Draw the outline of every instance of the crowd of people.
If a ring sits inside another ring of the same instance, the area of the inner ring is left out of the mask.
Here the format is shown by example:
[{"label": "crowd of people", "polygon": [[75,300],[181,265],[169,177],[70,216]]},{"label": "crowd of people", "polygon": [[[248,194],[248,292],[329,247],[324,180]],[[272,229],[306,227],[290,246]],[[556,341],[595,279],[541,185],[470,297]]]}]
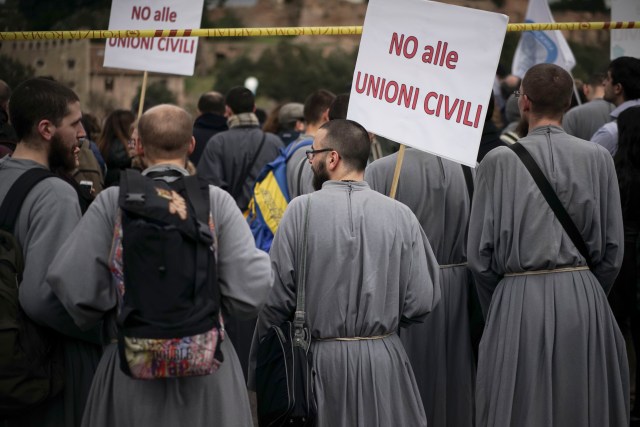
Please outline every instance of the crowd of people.
[{"label": "crowd of people", "polygon": [[[349,95],[318,89],[301,101],[277,105],[263,123],[256,114],[255,95],[244,87],[201,95],[196,118],[175,105],[150,106],[138,119],[129,110],[115,110],[102,122],[82,111],[80,98],[65,85],[47,78],[32,78],[11,89],[0,80],[0,227],[15,238],[23,258],[13,275],[19,283],[12,314],[3,314],[2,321],[29,322],[50,344],[39,355],[49,368],[16,379],[17,368],[7,365],[8,351],[0,352],[1,426],[135,426],[139,425],[254,426],[251,400],[256,381],[257,347],[271,328],[295,317],[299,281],[304,275],[306,311],[319,426],[431,426],[439,427],[556,426],[627,426],[640,415],[640,401],[630,399],[640,385],[640,308],[638,300],[640,221],[640,61],[623,56],[580,86],[584,99],[576,100],[575,82],[566,70],[551,64],[535,64],[522,79],[498,75],[487,114],[475,169],[408,147],[399,172],[397,146],[347,118]],[[220,306],[220,367],[209,375],[148,379],[133,378],[123,365],[123,301],[134,288],[127,267],[124,202],[141,196],[120,189],[129,167],[162,184],[156,192],[183,221],[200,208],[189,205],[187,178],[195,175],[208,199],[210,247],[214,255],[215,302]],[[247,218],[257,181],[266,166],[287,152],[286,183],[289,204],[278,225],[269,254],[257,248]],[[14,206],[15,222],[5,222],[7,206],[24,174],[33,169],[51,171],[26,191],[21,205]],[[5,330],[0,330],[0,342],[8,342]]]}]

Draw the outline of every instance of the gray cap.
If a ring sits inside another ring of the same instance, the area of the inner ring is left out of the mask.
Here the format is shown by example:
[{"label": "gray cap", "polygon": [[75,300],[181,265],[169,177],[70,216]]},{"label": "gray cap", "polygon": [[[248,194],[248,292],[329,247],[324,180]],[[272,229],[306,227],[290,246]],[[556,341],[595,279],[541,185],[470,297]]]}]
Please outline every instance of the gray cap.
[{"label": "gray cap", "polygon": [[304,105],[300,103],[287,103],[282,106],[279,112],[278,116],[278,120],[281,125],[285,125],[289,123],[293,122],[297,120],[304,120]]}]

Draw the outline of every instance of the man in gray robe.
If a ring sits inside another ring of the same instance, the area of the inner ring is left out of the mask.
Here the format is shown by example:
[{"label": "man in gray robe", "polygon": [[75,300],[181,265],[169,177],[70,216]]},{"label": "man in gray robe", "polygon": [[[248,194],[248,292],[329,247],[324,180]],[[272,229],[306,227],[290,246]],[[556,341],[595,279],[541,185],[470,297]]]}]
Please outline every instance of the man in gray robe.
[{"label": "man in gray robe", "polygon": [[[472,283],[466,262],[466,242],[470,205],[469,190],[460,164],[411,148],[407,148],[399,178],[396,199],[409,207],[416,215],[432,247],[440,268],[439,277],[442,290],[442,300],[423,323],[401,331],[400,336],[411,362],[430,427],[473,427],[475,370],[469,324],[469,299]],[[371,163],[365,171],[365,179],[374,190],[386,195],[390,194],[398,154],[394,154]],[[472,179],[470,167],[468,179]]]},{"label": "man in gray robe", "polygon": [[520,112],[529,124],[529,133],[519,141],[537,162],[586,242],[593,267],[591,271],[554,214],[522,162],[510,148],[499,147],[488,154],[478,168],[469,228],[468,257],[487,322],[480,346],[476,386],[476,423],[478,427],[499,426],[538,427],[629,426],[629,381],[625,343],[605,297],[618,273],[623,257],[623,232],[619,192],[613,160],[605,148],[568,135],[560,127],[563,112],[570,103],[573,81],[567,72],[554,64],[539,64],[529,70],[522,81],[519,98]]},{"label": "man in gray robe", "polygon": [[[21,208],[15,227],[14,234],[23,251],[25,266],[23,277],[19,287],[19,298],[21,307],[31,320],[59,332],[64,354],[64,389],[59,395],[37,407],[9,420],[6,425],[23,427],[76,426],[80,423],[88,390],[101,352],[99,330],[82,332],[74,323],[45,281],[46,270],[58,250],[80,219],[81,215],[77,192],[64,180],[52,177],[41,181],[30,191]],[[13,155],[0,160],[0,202],[4,199],[10,188],[23,173],[30,169],[39,168],[71,172],[77,165],[80,140],[86,135],[81,122],[82,116],[78,97],[72,90],[53,80],[37,78],[25,81],[14,90],[9,105],[9,114],[19,140]],[[4,415],[0,413],[0,422]]]},{"label": "man in gray robe", "polygon": [[[107,346],[99,365],[90,391],[83,421],[84,427],[131,426],[250,426],[252,421],[246,388],[240,364],[231,341],[226,340],[221,343],[224,360],[217,372],[210,375],[159,380],[139,380],[128,377],[120,369],[116,343]],[[100,193],[56,257],[49,270],[47,280],[77,324],[84,329],[103,322],[110,339],[115,339],[115,318],[118,308],[117,274],[112,274],[110,269],[117,269],[112,255],[117,248],[113,248],[114,230],[119,213],[118,202],[119,188],[111,187]],[[249,228],[232,198],[221,189],[210,186],[209,192],[217,265],[217,271],[223,315],[230,314],[240,319],[255,316],[264,302],[271,287],[273,276],[267,255],[256,248]],[[161,105],[149,110],[141,117],[138,128],[139,135],[136,145],[150,166],[143,173],[170,181],[187,174],[184,166],[194,146],[191,116],[179,107]]]},{"label": "man in gray robe", "polygon": [[427,421],[411,366],[397,333],[400,326],[422,321],[440,299],[438,266],[428,241],[417,220],[409,208],[370,189],[363,177],[370,150],[369,134],[357,123],[346,120],[332,120],[321,127],[308,154],[314,175],[314,185],[319,191],[292,200],[283,217],[270,252],[275,278],[274,288],[259,317],[253,342],[250,374],[254,374],[257,345],[272,324],[278,325],[290,318],[295,309],[298,268],[304,230],[305,205],[310,201],[306,275],[306,320],[312,335],[311,350],[315,372],[315,390],[318,402],[318,427],[427,426]]}]

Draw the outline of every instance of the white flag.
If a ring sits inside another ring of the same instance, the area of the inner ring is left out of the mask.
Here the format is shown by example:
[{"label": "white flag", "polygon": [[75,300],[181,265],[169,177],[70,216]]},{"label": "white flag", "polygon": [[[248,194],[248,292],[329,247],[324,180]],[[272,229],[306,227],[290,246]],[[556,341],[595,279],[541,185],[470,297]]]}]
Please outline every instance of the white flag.
[{"label": "white flag", "polygon": [[[575,59],[567,42],[559,29],[551,31],[527,31],[522,34],[515,53],[512,66],[512,74],[522,78],[528,69],[537,64],[542,63],[552,63],[561,67],[570,72],[576,63]],[[528,23],[555,23],[548,4],[548,0],[529,0],[525,22]]]}]

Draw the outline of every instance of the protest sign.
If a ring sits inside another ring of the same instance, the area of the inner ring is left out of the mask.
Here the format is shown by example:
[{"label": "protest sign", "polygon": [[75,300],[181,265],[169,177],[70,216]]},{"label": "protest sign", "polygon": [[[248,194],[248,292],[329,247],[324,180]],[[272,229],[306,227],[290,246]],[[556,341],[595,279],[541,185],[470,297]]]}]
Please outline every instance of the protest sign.
[{"label": "protest sign", "polygon": [[[640,28],[633,29],[617,30],[611,29],[611,58],[612,60],[622,56],[628,56],[640,58]],[[636,0],[611,0],[611,16],[612,20],[627,21],[640,21],[640,1]]]},{"label": "protest sign", "polygon": [[504,15],[424,0],[371,0],[368,6],[351,90],[348,118],[357,121],[371,132],[414,148],[432,153],[471,166],[475,166],[480,139],[508,21]]},{"label": "protest sign", "polygon": [[[107,40],[104,59],[104,67],[110,67],[184,75],[193,75],[198,42],[198,37],[156,37],[152,38],[112,38]],[[174,29],[192,29],[200,27],[204,0],[113,0],[112,5],[109,25],[109,29],[116,30],[151,30]]]}]

